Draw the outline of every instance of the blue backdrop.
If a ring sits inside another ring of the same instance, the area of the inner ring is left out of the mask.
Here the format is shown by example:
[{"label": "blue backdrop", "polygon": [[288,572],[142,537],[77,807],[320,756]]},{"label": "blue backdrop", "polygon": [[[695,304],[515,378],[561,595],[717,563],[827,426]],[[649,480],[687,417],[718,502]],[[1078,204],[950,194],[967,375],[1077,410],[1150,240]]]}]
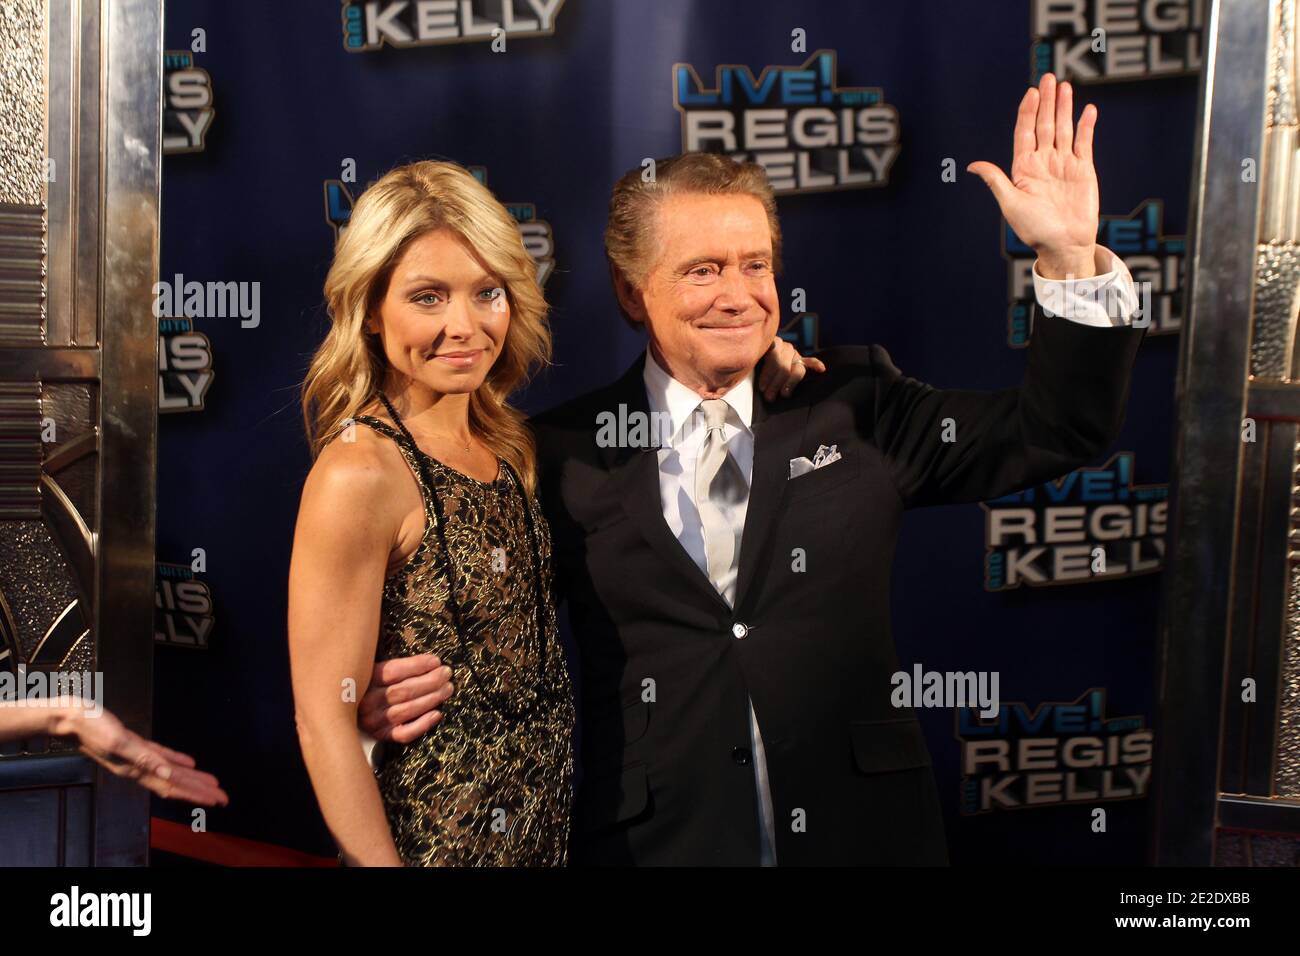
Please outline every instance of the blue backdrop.
[{"label": "blue backdrop", "polygon": [[[299,494],[309,464],[296,391],[326,326],[321,290],[333,246],[324,188],[350,157],[358,168],[352,194],[397,163],[443,157],[486,169],[488,186],[507,203],[531,203],[553,232],[555,268],[544,287],[552,308],[555,362],[518,400],[531,412],[604,384],[623,371],[645,342],[620,319],[610,288],[601,239],[609,188],[623,170],[682,149],[682,122],[673,97],[673,65],[690,64],[709,88],[718,64],[799,67],[815,50],[835,50],[839,85],[875,88],[899,111],[901,149],[884,185],[780,197],[787,269],[779,281],[786,311],[797,286],[818,318],[820,344],[880,342],[905,373],[941,387],[1000,388],[1019,383],[1025,355],[1007,343],[1008,277],[999,210],[987,188],[963,167],[980,158],[1009,169],[1015,108],[1031,78],[1031,7],[1026,0],[790,3],[779,0],[566,0],[550,36],[508,37],[506,53],[493,53],[489,41],[348,52],[338,0],[172,1],[166,7],[167,49],[189,51],[197,27],[207,44],[192,60],[210,76],[215,111],[201,151],[167,156],[162,187],[162,277],[260,283],[260,322],[248,328],[235,318],[194,320],[211,344],[213,380],[201,411],[160,416],[157,561],[189,565],[194,548],[204,549],[213,620],[207,648],[156,647],[155,737],[192,755],[221,779],[233,803],[208,815],[208,829],[329,856],[333,853],[298,751],[289,683],[285,628],[287,571]],[[908,513],[893,577],[893,621],[901,659],[939,670],[997,670],[1004,701],[1072,701],[1091,688],[1105,689],[1105,714],[1152,717],[1160,575],[996,592],[984,590],[985,511],[971,504]],[[943,799],[954,864],[1140,862],[1145,846],[1146,800],[1110,800],[1107,834],[1089,829],[1091,802],[962,814],[958,739],[952,710],[920,710]],[[1164,234],[1184,234],[1195,121],[1195,75],[1078,85],[1076,101],[1099,105],[1096,152],[1103,215],[1126,216],[1148,197],[1164,200]],[[1134,452],[1136,483],[1169,481],[1177,335],[1149,335],[1138,358],[1126,425],[1116,448]],[[156,800],[155,815],[189,823],[188,809]],[[791,51],[791,30],[806,30],[807,53]],[[956,182],[940,175],[948,157],[956,160]]]}]

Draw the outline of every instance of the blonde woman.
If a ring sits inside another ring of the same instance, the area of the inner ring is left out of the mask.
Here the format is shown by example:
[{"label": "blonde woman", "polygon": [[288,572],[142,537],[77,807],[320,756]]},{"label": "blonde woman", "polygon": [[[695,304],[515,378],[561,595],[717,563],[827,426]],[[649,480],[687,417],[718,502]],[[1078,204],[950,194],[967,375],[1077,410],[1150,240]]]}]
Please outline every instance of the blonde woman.
[{"label": "blonde woman", "polygon": [[[551,536],[535,497],[535,451],[528,425],[506,399],[550,353],[546,304],[514,219],[483,185],[455,163],[421,162],[394,169],[363,193],[338,241],[324,290],[333,325],[311,364],[302,398],[314,463],[304,487],[291,561],[288,628],[297,725],[304,758],[324,817],[347,863],[361,865],[563,865],[566,861],[572,791],[574,707],[552,599]],[[371,684],[375,662],[417,655],[442,661],[430,693],[407,704],[420,714],[450,698],[416,733],[392,737],[373,771],[360,744],[356,705]]]}]

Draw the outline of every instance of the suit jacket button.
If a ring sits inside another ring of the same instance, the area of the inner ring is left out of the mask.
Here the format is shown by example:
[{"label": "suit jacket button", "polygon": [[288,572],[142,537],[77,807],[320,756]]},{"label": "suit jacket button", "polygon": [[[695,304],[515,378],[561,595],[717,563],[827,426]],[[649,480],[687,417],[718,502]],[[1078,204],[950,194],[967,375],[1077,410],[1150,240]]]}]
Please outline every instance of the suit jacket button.
[{"label": "suit jacket button", "polygon": [[732,632],[737,639],[742,639],[746,637],[749,629],[744,623],[736,622],[732,628]]},{"label": "suit jacket button", "polygon": [[732,750],[731,755],[734,762],[740,765],[748,765],[751,760],[751,753],[747,748],[737,747]]}]

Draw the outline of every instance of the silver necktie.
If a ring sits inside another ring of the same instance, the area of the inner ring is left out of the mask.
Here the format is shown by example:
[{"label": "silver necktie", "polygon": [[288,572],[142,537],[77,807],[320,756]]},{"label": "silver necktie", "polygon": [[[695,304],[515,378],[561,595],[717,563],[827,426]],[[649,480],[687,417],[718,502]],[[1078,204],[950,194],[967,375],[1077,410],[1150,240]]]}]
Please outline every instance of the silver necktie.
[{"label": "silver necktie", "polygon": [[705,414],[707,433],[696,462],[695,479],[695,495],[701,522],[709,578],[717,586],[734,563],[740,531],[727,518],[722,509],[726,506],[741,503],[748,493],[747,483],[738,464],[728,451],[723,428],[729,407],[724,399],[702,400],[700,407]]}]

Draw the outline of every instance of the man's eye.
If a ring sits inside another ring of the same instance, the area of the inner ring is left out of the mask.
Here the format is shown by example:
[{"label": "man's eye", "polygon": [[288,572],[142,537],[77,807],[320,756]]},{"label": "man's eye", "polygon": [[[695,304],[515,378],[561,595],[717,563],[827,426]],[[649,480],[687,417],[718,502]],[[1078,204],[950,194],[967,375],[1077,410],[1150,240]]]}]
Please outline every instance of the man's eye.
[{"label": "man's eye", "polygon": [[763,261],[756,261],[751,264],[751,271],[760,271],[758,272],[766,271],[767,267],[767,263]]},{"label": "man's eye", "polygon": [[692,275],[703,276],[708,276],[713,274],[712,266],[698,266],[690,271]]}]

